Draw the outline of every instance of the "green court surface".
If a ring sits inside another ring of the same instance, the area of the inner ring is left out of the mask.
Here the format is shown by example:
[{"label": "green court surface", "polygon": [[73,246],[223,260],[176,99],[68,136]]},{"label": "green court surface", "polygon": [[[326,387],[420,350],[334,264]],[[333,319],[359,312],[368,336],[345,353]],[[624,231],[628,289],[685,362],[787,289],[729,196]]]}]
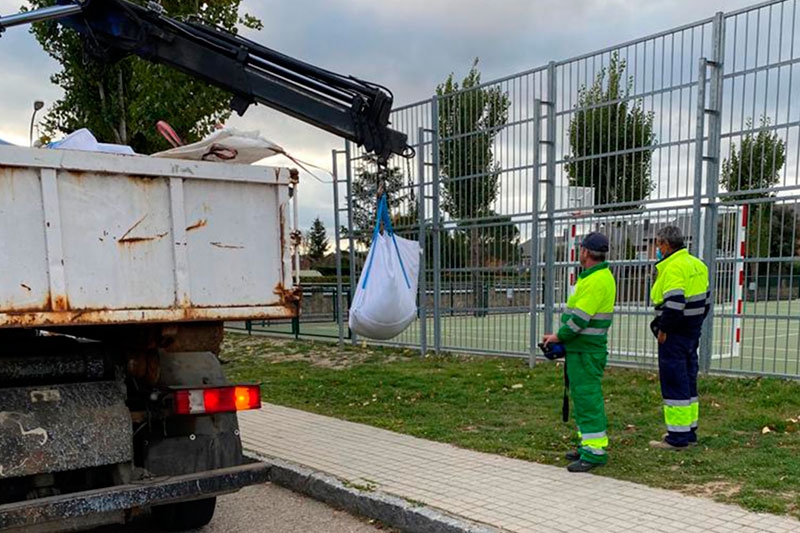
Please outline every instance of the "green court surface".
[{"label": "green court surface", "polygon": [[[775,302],[745,302],[742,317],[736,317],[731,306],[717,306],[715,310],[711,368],[715,370],[774,375],[800,376],[800,300]],[[516,313],[490,314],[481,317],[441,314],[441,347],[443,351],[520,356],[530,355],[531,314],[521,311]],[[649,328],[652,315],[648,309],[619,306],[616,311],[609,339],[611,359],[619,363],[649,367],[656,364],[657,344]],[[339,330],[335,322],[300,322],[298,336],[302,338],[338,338]],[[419,346],[422,321],[417,319],[405,332],[389,342],[410,346]],[[290,323],[266,323],[258,321],[251,324],[252,331],[287,335],[295,335]],[[430,315],[425,323],[428,348],[434,349],[434,318]],[[545,333],[543,312],[537,316],[537,341]],[[244,323],[228,324],[233,329],[244,329]],[[735,343],[737,326],[739,330],[739,344]],[[348,339],[348,332],[345,324],[344,337]],[[558,325],[558,314],[553,323]]]}]

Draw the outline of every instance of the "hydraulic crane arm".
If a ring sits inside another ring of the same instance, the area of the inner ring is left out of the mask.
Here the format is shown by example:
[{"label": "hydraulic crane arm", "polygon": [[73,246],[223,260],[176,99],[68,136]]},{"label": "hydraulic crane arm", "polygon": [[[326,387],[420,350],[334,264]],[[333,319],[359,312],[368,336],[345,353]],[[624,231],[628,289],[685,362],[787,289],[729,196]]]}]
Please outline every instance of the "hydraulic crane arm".
[{"label": "hydraulic crane arm", "polygon": [[407,144],[407,135],[388,127],[393,97],[387,89],[358,79],[333,73],[290,57],[222,29],[197,22],[180,21],[166,16],[158,3],[150,2],[146,8],[124,0],[59,0],[59,5],[0,18],[0,34],[6,27],[57,19],[61,24],[74,29],[82,35],[89,51],[100,60],[115,61],[132,54],[152,62],[165,64],[228,91],[233,95],[231,106],[241,116],[253,102],[263,104],[349,140],[377,155],[379,161],[384,163],[393,154],[408,156],[414,152]]}]

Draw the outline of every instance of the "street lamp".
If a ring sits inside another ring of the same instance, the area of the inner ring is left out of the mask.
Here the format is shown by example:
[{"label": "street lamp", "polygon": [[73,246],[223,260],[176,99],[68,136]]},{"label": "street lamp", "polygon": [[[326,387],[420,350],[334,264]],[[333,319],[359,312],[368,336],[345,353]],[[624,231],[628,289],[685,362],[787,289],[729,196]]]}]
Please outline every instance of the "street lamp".
[{"label": "street lamp", "polygon": [[29,133],[29,145],[32,146],[33,144],[33,129],[36,113],[44,107],[44,102],[39,100],[34,102],[33,107],[34,110],[32,114]]}]

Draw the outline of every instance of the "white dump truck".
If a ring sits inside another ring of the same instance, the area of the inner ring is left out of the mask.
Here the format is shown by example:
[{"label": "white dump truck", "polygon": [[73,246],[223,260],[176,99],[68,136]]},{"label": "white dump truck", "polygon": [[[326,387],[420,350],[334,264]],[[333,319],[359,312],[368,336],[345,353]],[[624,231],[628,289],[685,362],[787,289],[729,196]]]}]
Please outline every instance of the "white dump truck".
[{"label": "white dump truck", "polygon": [[[296,204],[297,173],[288,169],[72,151],[0,146],[0,530],[49,531],[76,530],[109,523],[123,523],[149,509],[162,528],[178,530],[202,526],[212,519],[216,496],[268,479],[268,467],[244,460],[235,412],[260,407],[259,384],[229,383],[218,359],[224,322],[297,316],[300,290],[292,281],[292,217]],[[72,28],[117,57],[132,54],[171,65],[232,92],[234,109],[242,113],[252,102],[269,105],[360,144],[384,161],[391,154],[408,154],[404,135],[387,127],[392,95],[375,85],[318,69],[216,28],[170,19],[155,5],[144,7],[122,0],[61,2],[55,7],[0,18],[0,33],[10,26],[53,19]]]}]

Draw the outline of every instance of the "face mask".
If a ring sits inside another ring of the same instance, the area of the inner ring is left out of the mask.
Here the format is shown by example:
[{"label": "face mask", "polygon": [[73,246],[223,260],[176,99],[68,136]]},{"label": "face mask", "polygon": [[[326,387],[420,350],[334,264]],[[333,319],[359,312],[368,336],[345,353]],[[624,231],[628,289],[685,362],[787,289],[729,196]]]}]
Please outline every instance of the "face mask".
[{"label": "face mask", "polygon": [[660,248],[657,248],[656,253],[656,257],[658,261],[660,261],[664,259],[664,257],[662,253]]}]

